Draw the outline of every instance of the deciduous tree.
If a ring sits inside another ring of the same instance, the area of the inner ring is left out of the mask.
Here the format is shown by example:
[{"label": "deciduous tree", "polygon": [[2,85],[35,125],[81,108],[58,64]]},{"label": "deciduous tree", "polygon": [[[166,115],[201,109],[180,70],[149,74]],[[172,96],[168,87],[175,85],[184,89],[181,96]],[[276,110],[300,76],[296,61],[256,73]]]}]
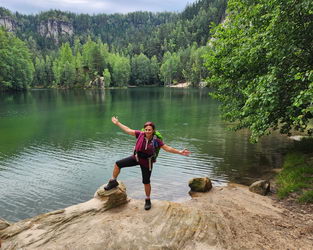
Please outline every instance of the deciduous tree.
[{"label": "deciduous tree", "polygon": [[224,118],[235,123],[234,129],[249,128],[252,132],[251,140],[256,141],[260,136],[270,133],[272,129],[279,129],[281,133],[291,133],[294,129],[311,133],[312,129],[307,131],[307,127],[313,116],[313,2],[309,0],[296,1],[292,0],[263,0],[259,1],[229,0],[228,5],[228,15],[226,21],[215,29],[214,38],[210,43],[212,47],[206,56],[206,64],[210,73],[208,81],[215,89],[214,96],[222,101],[222,112]]}]

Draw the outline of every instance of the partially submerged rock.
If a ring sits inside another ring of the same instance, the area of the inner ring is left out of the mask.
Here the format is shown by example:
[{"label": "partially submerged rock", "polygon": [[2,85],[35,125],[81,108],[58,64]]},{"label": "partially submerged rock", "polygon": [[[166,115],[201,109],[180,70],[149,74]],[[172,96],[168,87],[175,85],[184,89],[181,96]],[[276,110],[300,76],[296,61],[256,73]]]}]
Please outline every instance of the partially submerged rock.
[{"label": "partially submerged rock", "polygon": [[0,230],[2,230],[10,226],[10,223],[1,218],[0,219]]},{"label": "partially submerged rock", "polygon": [[189,181],[189,187],[190,187],[192,192],[205,192],[209,191],[212,187],[212,185],[211,180],[207,177],[204,177],[200,178],[194,178]]},{"label": "partially submerged rock", "polygon": [[257,181],[250,185],[249,188],[250,191],[258,194],[266,196],[264,195],[267,195],[270,191],[270,182],[266,180],[261,180]]}]

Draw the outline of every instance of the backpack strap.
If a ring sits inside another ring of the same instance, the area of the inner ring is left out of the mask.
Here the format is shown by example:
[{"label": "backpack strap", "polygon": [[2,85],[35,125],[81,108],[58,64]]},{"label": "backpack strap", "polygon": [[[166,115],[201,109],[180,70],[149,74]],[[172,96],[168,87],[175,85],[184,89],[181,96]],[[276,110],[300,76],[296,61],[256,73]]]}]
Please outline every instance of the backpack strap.
[{"label": "backpack strap", "polygon": [[137,151],[137,152],[141,150],[144,140],[145,136],[144,137],[144,132],[140,132],[140,133],[137,139],[135,147],[135,151]]}]

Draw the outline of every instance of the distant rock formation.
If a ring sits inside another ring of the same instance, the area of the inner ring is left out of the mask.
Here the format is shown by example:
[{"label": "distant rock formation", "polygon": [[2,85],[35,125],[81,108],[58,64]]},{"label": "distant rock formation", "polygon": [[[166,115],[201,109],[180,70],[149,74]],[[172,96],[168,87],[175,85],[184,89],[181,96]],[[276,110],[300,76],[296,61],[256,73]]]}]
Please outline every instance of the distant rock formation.
[{"label": "distant rock formation", "polygon": [[53,19],[49,18],[51,19],[45,20],[40,22],[38,29],[39,34],[43,37],[53,39],[57,44],[59,41],[60,37],[64,35],[68,36],[72,36],[74,33],[73,25],[69,22],[61,21],[62,20]]},{"label": "distant rock formation", "polygon": [[[72,37],[74,34],[74,29],[72,23],[66,21],[55,19],[49,18],[49,19],[39,22],[41,23],[37,26],[37,30],[40,35],[45,38],[49,38],[53,40],[58,44],[62,36]],[[19,26],[17,22],[12,18],[8,16],[3,16],[1,17],[0,18],[0,26],[4,27],[7,31],[11,32],[15,32]]]},{"label": "distant rock formation", "polygon": [[4,27],[7,31],[11,32],[16,30],[17,24],[15,20],[10,17],[0,17],[0,26]]},{"label": "distant rock formation", "polygon": [[105,82],[104,77],[97,77],[92,81],[90,81],[89,86],[90,87],[94,88],[98,88],[103,89],[105,86]]}]

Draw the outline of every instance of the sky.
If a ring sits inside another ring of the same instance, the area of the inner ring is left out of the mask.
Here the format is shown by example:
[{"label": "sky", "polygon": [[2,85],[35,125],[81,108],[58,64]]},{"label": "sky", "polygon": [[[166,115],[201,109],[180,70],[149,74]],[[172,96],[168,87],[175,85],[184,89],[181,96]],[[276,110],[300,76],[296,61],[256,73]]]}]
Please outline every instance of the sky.
[{"label": "sky", "polygon": [[23,14],[37,14],[43,11],[47,11],[53,9],[72,12],[76,13],[95,14],[103,13],[107,14],[118,13],[127,13],[137,11],[142,11],[161,12],[166,11],[175,12],[179,12],[183,11],[187,4],[195,2],[196,0],[124,0],[46,0],[42,1],[38,0],[0,0],[0,6],[8,9],[12,12],[16,11]]}]

